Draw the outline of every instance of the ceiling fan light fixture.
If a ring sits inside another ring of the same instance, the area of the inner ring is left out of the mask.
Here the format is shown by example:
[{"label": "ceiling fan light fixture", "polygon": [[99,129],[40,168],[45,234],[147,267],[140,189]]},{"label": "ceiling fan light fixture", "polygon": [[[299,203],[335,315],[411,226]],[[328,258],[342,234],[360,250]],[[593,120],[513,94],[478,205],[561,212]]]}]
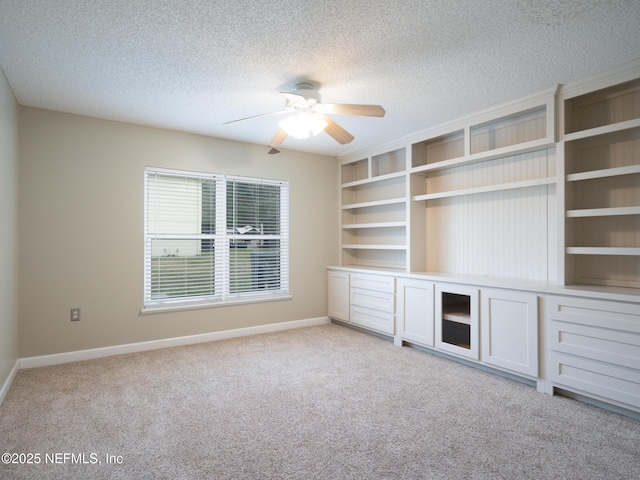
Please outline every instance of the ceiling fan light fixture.
[{"label": "ceiling fan light fixture", "polygon": [[326,128],[327,124],[321,117],[305,112],[298,112],[293,115],[279,122],[279,126],[289,135],[299,139],[305,139],[318,134]]}]

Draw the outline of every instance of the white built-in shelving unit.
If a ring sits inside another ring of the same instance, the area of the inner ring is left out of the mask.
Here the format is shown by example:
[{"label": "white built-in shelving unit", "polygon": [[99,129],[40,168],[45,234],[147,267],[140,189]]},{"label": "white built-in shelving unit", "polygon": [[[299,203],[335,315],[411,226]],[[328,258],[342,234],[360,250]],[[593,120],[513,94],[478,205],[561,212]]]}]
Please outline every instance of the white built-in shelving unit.
[{"label": "white built-in shelving unit", "polygon": [[[555,103],[556,88],[552,89],[425,131],[364,156],[350,155],[341,158],[341,265],[374,267],[409,272],[429,272],[502,276],[546,281],[556,271],[549,267],[549,247],[547,237],[550,222],[555,229],[555,210],[549,208],[548,193],[551,188],[555,194]],[[497,262],[489,261],[492,252],[499,253],[504,260]]]},{"label": "white built-in shelving unit", "polygon": [[636,68],[623,68],[611,75],[595,77],[567,86],[559,97],[560,111],[563,119],[561,135],[564,157],[564,188],[563,223],[564,283],[569,284],[590,284],[606,286],[640,288],[640,81]]},{"label": "white built-in shelving unit", "polygon": [[424,131],[379,148],[341,157],[341,265],[329,268],[329,316],[334,320],[392,337],[397,345],[409,344],[472,364],[536,383],[539,392],[569,392],[640,416],[640,60],[629,64],[571,84],[563,85]]},{"label": "white built-in shelving unit", "polygon": [[407,239],[406,232],[407,221],[406,214],[406,156],[404,147],[395,150],[343,163],[341,170],[341,200],[342,264],[399,269],[404,269],[406,262]]},{"label": "white built-in shelving unit", "polygon": [[549,213],[549,194],[554,195],[557,179],[555,173],[555,87],[434,129],[421,137],[411,139],[410,196],[411,237],[409,271],[480,275],[546,281],[555,271],[548,260],[549,250],[547,231],[552,218]]},{"label": "white built-in shelving unit", "polygon": [[377,149],[341,157],[341,266],[363,266],[409,272],[481,276],[569,285],[593,285],[640,289],[640,81],[637,61],[618,69],[522,98],[418,133]]}]

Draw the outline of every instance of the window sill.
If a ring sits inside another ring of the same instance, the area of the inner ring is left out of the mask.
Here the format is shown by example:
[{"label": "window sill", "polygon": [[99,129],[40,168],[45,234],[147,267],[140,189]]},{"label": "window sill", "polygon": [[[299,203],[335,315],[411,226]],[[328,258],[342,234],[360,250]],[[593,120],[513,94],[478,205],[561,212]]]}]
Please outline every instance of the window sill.
[{"label": "window sill", "polygon": [[147,315],[151,314],[173,312],[223,307],[233,306],[257,303],[291,300],[293,295],[288,294],[284,295],[279,295],[260,297],[241,298],[232,300],[207,302],[181,303],[146,306],[140,310],[140,315]]}]

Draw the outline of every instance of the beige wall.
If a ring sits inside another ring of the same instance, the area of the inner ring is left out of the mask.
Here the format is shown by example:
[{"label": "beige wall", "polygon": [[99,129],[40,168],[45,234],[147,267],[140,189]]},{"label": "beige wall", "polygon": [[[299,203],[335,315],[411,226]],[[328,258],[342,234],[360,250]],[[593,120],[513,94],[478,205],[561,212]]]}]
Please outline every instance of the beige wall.
[{"label": "beige wall", "polygon": [[[225,330],[279,322],[326,316],[326,265],[337,263],[337,161],[329,157],[283,150],[280,155],[268,155],[266,147],[29,108],[20,108],[20,263],[20,327],[19,356],[26,357]],[[290,285],[293,300],[148,315],[140,315],[143,298],[143,175],[145,165],[290,180],[290,214]],[[70,307],[81,307],[81,322],[70,322]]]},{"label": "beige wall", "polygon": [[5,383],[18,358],[18,196],[18,109],[13,94],[1,69],[0,71],[0,388]]}]

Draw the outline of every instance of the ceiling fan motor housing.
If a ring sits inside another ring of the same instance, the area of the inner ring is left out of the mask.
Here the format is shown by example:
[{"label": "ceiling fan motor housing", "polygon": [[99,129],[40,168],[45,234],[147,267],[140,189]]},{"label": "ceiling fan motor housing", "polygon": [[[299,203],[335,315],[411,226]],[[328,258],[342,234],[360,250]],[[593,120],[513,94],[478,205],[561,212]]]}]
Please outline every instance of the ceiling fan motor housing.
[{"label": "ceiling fan motor housing", "polygon": [[[311,84],[307,83],[300,83],[296,85],[294,91],[290,92],[290,93],[302,96],[310,103],[321,103],[321,97],[319,91],[312,86]],[[311,102],[308,101],[311,100]]]}]

